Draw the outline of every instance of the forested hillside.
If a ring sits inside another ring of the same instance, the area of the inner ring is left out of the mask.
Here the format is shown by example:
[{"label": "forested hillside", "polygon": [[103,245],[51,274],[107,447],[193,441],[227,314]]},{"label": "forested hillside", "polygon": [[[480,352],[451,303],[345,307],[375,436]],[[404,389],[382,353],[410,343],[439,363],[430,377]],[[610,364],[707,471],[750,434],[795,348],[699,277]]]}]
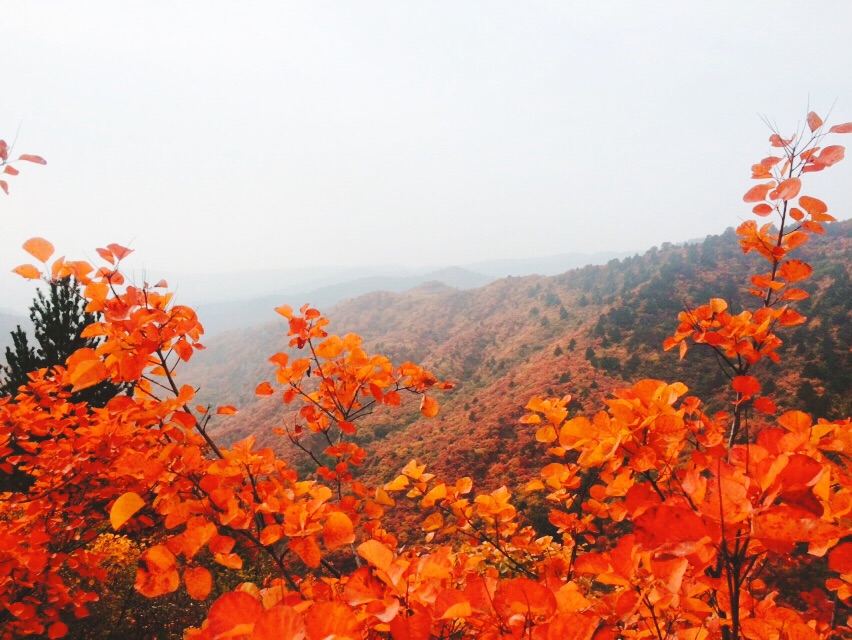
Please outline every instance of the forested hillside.
[{"label": "forested hillside", "polygon": [[[533,432],[517,423],[530,396],[572,394],[571,411],[594,411],[613,389],[643,377],[682,381],[701,398],[723,399],[727,380],[710,352],[694,355],[684,367],[674,352],[664,353],[660,346],[676,325],[675,317],[682,308],[705,304],[712,295],[732,300],[734,309],[749,296],[745,275],[755,268],[756,256],[743,254],[731,229],[723,234],[684,246],[665,245],[638,256],[570,271],[559,276],[506,278],[476,290],[460,291],[435,283],[404,293],[375,292],[327,310],[334,333],[359,333],[371,350],[385,353],[394,360],[422,362],[441,378],[454,381],[458,386],[443,398],[441,412],[435,420],[424,420],[413,403],[403,414],[380,411],[359,427],[357,442],[369,452],[364,472],[370,481],[386,480],[414,456],[442,474],[462,467],[485,486],[516,485],[533,475],[541,453]],[[813,297],[798,304],[813,321],[783,332],[786,366],[764,379],[780,408],[801,407],[819,416],[835,418],[850,412],[850,367],[852,238],[852,220],[826,226],[828,231],[801,248],[803,259],[814,266],[814,276],[805,286]],[[287,347],[285,323],[273,320],[269,324],[216,336],[183,370],[182,378],[200,387],[199,399],[212,398],[233,403],[240,410],[234,417],[220,418],[210,427],[231,442],[255,433],[261,443],[300,459],[286,437],[273,434],[269,428],[293,422],[279,401],[254,397],[255,385],[272,378],[273,367],[265,358]]]}]

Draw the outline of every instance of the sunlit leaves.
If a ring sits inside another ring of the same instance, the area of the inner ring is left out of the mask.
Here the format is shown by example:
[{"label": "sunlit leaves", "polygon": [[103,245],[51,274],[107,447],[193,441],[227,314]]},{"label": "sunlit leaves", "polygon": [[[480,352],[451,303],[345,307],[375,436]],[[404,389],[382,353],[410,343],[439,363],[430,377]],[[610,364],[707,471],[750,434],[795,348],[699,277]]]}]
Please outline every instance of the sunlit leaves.
[{"label": "sunlit leaves", "polygon": [[136,590],[146,597],[154,597],[175,591],[179,587],[180,579],[177,569],[175,556],[164,545],[156,545],[145,551],[142,555],[143,566],[138,570],[135,585]]},{"label": "sunlit leaves", "polygon": [[12,272],[17,274],[24,278],[29,279],[40,279],[42,274],[37,268],[29,264],[25,264],[17,267],[12,270]]},{"label": "sunlit leaves", "polygon": [[53,245],[48,241],[42,238],[33,238],[26,241],[23,245],[23,249],[38,260],[43,263],[47,262],[53,254],[55,250]]},{"label": "sunlit leaves", "polygon": [[137,512],[145,506],[145,504],[141,497],[136,493],[131,491],[121,495],[115,502],[110,511],[110,521],[113,529],[118,529]]},{"label": "sunlit leaves", "polygon": [[339,512],[333,512],[327,519],[322,532],[323,539],[326,549],[333,550],[351,543],[355,540],[354,529],[352,521],[346,514]]},{"label": "sunlit leaves", "polygon": [[423,415],[429,418],[435,417],[439,411],[439,405],[435,399],[425,395],[421,396],[421,403],[420,410]]}]

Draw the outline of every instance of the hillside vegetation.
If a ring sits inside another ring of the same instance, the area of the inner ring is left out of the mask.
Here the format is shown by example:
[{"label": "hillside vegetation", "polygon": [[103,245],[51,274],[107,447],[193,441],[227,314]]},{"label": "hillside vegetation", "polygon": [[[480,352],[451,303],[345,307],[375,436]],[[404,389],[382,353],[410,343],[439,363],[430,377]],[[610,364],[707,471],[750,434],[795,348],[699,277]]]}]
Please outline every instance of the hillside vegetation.
[{"label": "hillside vegetation", "polygon": [[[594,410],[616,388],[640,378],[683,381],[698,397],[722,399],[728,381],[709,353],[684,365],[674,353],[664,353],[660,346],[676,325],[674,318],[685,306],[693,308],[720,294],[736,308],[747,300],[747,283],[742,275],[754,268],[755,257],[742,254],[731,230],[682,247],[669,245],[601,266],[589,266],[552,277],[533,276],[503,279],[476,290],[461,291],[434,282],[403,293],[377,292],[344,302],[326,311],[335,333],[359,333],[370,350],[385,353],[394,361],[420,361],[442,379],[455,381],[456,389],[444,397],[438,418],[426,421],[413,404],[404,413],[377,412],[359,427],[357,443],[368,451],[365,480],[385,482],[413,457],[444,475],[461,468],[486,487],[521,484],[534,475],[541,452],[532,432],[518,423],[527,400],[534,395],[572,395],[571,412]],[[801,249],[802,258],[814,267],[814,275],[804,286],[813,296],[799,303],[803,313],[816,320],[786,331],[783,351],[787,366],[777,368],[766,381],[780,408],[798,407],[822,417],[839,418],[852,410],[852,370],[848,348],[852,340],[852,259],[852,219],[831,225]],[[282,403],[254,396],[256,385],[271,378],[274,367],[265,360],[270,353],[287,350],[286,323],[273,320],[267,324],[214,336],[180,374],[200,387],[199,400],[216,398],[236,405],[240,412],[211,426],[211,431],[233,443],[253,433],[261,444],[300,460],[286,437],[272,433],[271,428],[293,422]]]}]

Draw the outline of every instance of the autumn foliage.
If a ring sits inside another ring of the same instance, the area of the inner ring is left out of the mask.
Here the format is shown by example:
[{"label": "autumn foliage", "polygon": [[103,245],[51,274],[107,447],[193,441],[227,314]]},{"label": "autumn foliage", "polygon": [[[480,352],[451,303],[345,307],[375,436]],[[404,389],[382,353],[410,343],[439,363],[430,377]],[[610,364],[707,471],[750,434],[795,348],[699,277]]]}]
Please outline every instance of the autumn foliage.
[{"label": "autumn foliage", "polygon": [[[18,396],[0,399],[0,463],[4,472],[28,473],[34,479],[29,491],[0,495],[0,627],[5,638],[40,634],[59,639],[97,601],[112,549],[105,536],[144,541],[134,588],[151,599],[184,589],[193,600],[211,600],[204,624],[185,633],[187,639],[472,638],[722,640],[812,640],[847,637],[852,630],[852,423],[791,411],[779,415],[756,373],[772,376],[762,360],[781,361],[783,329],[807,322],[793,307],[808,294],[797,285],[813,272],[793,252],[833,219],[825,202],[801,193],[803,174],[826,169],[843,158],[842,146],[822,146],[829,133],[852,133],[852,123],[827,128],[813,112],[797,138],[770,137],[774,153],[751,167],[758,184],[743,198],[766,223],[748,220],[737,229],[742,249],[760,256],[760,266],[749,282],[756,306],[735,312],[723,298],[684,312],[665,349],[678,349],[682,358],[696,346],[712,352],[731,381],[729,410],[709,415],[682,383],[646,379],[614,392],[601,412],[571,415],[568,398],[531,398],[521,428],[534,429],[543,451],[540,477],[519,490],[547,497],[552,536],[527,526],[507,487],[477,494],[470,478],[438,478],[414,460],[380,486],[362,485],[356,472],[367,454],[352,441],[361,420],[382,405],[399,408],[413,394],[427,418],[439,413],[438,394],[453,387],[410,361],[398,365],[363,350],[360,336],[328,334],[329,320],[309,306],[275,310],[288,321],[291,352],[271,355],[270,379],[254,392],[297,409],[274,430],[313,460],[315,473],[301,477],[288,462],[249,438],[225,448],[208,433],[213,420],[227,420],[238,408],[196,405],[194,388],[180,379],[180,365],[201,349],[202,325],[192,308],[173,304],[166,283],[129,285],[120,270],[129,249],[115,244],[98,250],[102,264],[54,259],[54,247],[44,239],[31,239],[23,247],[37,262],[14,269],[27,279],[75,277],[84,287],[89,310],[103,315],[83,333],[101,342],[73,354],[63,367],[33,372]],[[404,500],[417,506],[423,542],[404,548],[388,525],[388,512]],[[134,385],[134,395],[116,397],[101,409],[72,402],[71,393],[107,380]],[[260,567],[262,580],[217,592],[218,574]],[[320,451],[305,444],[305,438],[324,442]]]}]

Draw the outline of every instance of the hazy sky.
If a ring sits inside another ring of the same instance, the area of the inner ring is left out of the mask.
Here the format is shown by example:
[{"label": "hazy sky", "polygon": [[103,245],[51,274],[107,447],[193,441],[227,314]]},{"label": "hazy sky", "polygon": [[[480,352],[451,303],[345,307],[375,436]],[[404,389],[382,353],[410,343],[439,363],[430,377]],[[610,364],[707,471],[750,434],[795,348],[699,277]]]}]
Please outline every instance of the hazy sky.
[{"label": "hazy sky", "polygon": [[[95,256],[93,249],[111,242],[131,245],[147,269],[192,272],[340,264],[451,265],[491,258],[533,257],[574,251],[635,250],[720,232],[749,214],[740,197],[750,186],[749,167],[769,149],[761,113],[792,131],[811,106],[823,115],[835,103],[834,122],[852,121],[852,3],[846,2],[455,2],[128,2],[0,2],[0,39],[3,49],[0,137],[11,141],[20,124],[17,151],[43,155],[48,166],[24,165],[0,205],[0,306],[25,308],[32,289],[7,272],[26,258],[19,245],[30,236],[46,236],[68,257]],[[811,193],[825,198],[838,218],[847,218],[852,200],[852,161],[813,177]]]}]

